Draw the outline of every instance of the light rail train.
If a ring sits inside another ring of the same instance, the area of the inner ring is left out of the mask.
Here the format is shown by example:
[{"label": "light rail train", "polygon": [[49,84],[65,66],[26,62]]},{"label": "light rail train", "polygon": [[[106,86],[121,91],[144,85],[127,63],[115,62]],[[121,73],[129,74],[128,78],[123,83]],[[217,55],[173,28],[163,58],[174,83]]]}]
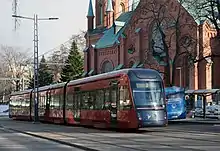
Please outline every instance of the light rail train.
[{"label": "light rail train", "polygon": [[[167,126],[167,117],[165,95],[163,81],[158,71],[147,69],[121,69],[123,70],[114,71],[107,73],[97,75],[67,82],[41,87],[39,89],[38,116],[40,121],[56,123],[85,125],[104,128],[136,129],[151,126]],[[35,104],[33,98],[33,89],[25,90],[26,91],[15,92],[11,94],[9,109],[9,114],[10,118],[21,120],[33,120],[35,113]]]}]

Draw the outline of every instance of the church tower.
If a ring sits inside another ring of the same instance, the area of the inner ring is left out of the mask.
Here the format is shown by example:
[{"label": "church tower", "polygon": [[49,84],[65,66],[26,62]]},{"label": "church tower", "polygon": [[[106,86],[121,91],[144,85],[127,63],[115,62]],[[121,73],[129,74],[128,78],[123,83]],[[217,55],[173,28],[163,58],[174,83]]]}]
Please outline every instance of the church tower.
[{"label": "church tower", "polygon": [[111,27],[112,23],[113,25],[114,20],[118,18],[119,17],[121,13],[129,11],[129,1],[131,0],[96,0],[95,8],[96,8],[95,14],[96,18],[96,27]]},{"label": "church tower", "polygon": [[93,10],[92,0],[90,0],[89,5],[87,17],[87,27],[88,31],[90,31],[94,29],[94,16],[95,18]]}]

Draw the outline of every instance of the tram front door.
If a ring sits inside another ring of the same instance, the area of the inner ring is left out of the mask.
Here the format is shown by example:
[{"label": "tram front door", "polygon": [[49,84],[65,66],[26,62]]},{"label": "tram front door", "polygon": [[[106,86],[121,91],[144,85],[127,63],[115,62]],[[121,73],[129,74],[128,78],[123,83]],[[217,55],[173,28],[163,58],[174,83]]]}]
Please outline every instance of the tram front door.
[{"label": "tram front door", "polygon": [[111,125],[113,127],[117,127],[117,107],[118,93],[118,89],[117,87],[113,87],[110,91],[111,91],[110,100],[111,100],[110,103],[111,101],[110,107]]}]

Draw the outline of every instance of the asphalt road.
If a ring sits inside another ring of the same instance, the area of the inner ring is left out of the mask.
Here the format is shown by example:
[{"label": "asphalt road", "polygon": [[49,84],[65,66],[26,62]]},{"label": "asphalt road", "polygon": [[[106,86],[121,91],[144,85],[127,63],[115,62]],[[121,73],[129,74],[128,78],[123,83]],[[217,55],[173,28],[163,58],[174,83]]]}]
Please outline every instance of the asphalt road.
[{"label": "asphalt road", "polygon": [[176,131],[184,131],[191,132],[206,133],[215,133],[220,135],[220,124],[201,124],[197,123],[199,124],[192,123],[194,124],[188,123],[180,123],[176,122],[172,124],[169,124],[168,128],[167,126],[167,129],[170,129]]},{"label": "asphalt road", "polygon": [[16,133],[12,131],[5,130],[4,128],[0,128],[0,151],[42,151],[40,150],[47,151],[64,151],[62,150],[69,151],[81,151],[81,150],[67,146],[63,145],[50,141],[47,140],[34,137],[19,133]]},{"label": "asphalt road", "polygon": [[[46,137],[50,139],[59,140],[71,144],[75,144],[99,151],[161,151],[172,151],[176,150],[181,151],[220,151],[220,135],[219,126],[212,125],[190,124],[177,124],[179,123],[172,124],[165,128],[151,128],[141,131],[134,133],[109,131],[105,130],[101,130],[89,128],[78,127],[64,126],[48,124],[32,124],[29,122],[13,121],[6,118],[4,119],[0,119],[0,124],[7,129],[9,128],[18,130],[19,131],[23,131],[33,135],[37,135],[42,137]],[[4,143],[0,140],[0,145],[9,143],[14,144],[15,148],[17,147],[23,151],[25,149],[32,149],[32,145],[33,143],[37,150],[46,151],[54,147],[57,150],[74,150],[69,147],[59,144],[44,140],[26,136],[27,135],[12,133],[8,134],[4,131],[4,135],[0,134],[0,139],[2,139],[7,143]],[[40,149],[36,148],[40,145]]]}]

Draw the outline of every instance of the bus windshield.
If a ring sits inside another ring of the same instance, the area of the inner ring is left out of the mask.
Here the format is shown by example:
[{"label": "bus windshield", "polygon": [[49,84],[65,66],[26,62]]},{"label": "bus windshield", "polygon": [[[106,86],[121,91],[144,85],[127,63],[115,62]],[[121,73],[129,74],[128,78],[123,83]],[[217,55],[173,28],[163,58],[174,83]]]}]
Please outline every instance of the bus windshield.
[{"label": "bus windshield", "polygon": [[147,81],[143,82],[131,82],[133,94],[135,105],[140,107],[140,106],[163,105],[165,104],[164,97],[164,91],[161,82],[153,81]]},{"label": "bus windshield", "polygon": [[184,93],[180,92],[182,93],[179,93],[167,95],[168,102],[171,101],[179,101],[183,99],[184,97]]}]

